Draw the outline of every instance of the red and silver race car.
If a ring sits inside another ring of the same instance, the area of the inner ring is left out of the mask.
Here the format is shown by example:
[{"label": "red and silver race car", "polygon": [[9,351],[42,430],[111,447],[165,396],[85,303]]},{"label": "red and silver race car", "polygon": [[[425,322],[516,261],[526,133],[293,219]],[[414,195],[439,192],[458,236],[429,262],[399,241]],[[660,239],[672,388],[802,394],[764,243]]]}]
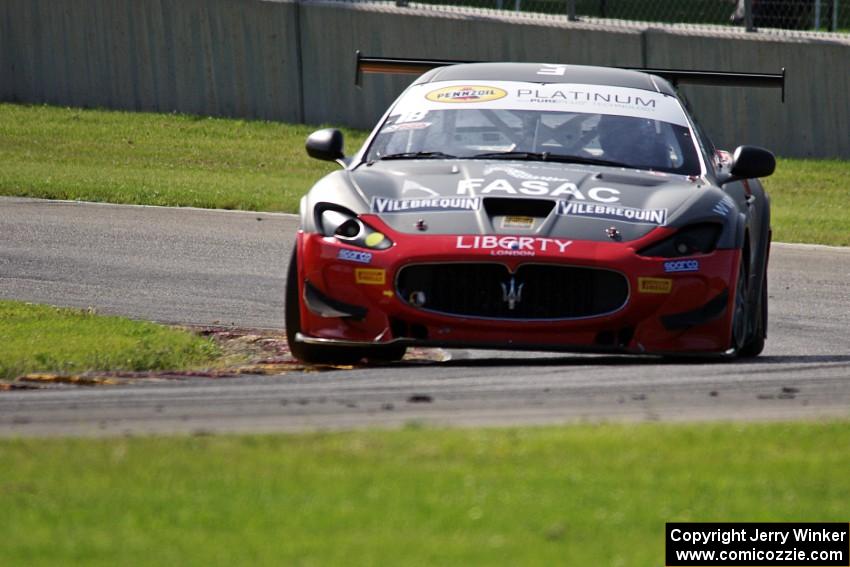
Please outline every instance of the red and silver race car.
[{"label": "red and silver race car", "polygon": [[337,161],[343,168],[322,178],[300,202],[300,226],[288,273],[286,304],[287,335],[293,356],[306,362],[325,363],[400,359],[409,345],[618,353],[756,356],[762,351],[767,331],[767,266],[771,235],[769,201],[758,179],[775,171],[774,155],[754,146],[739,146],[732,155],[717,151],[687,111],[674,86],[680,82],[781,87],[785,75],[712,73],[523,63],[475,63],[358,57],[358,72],[424,72],[398,97],[355,156],[344,157],[342,133],[334,129],[319,130],[307,139],[307,151],[314,158]]}]

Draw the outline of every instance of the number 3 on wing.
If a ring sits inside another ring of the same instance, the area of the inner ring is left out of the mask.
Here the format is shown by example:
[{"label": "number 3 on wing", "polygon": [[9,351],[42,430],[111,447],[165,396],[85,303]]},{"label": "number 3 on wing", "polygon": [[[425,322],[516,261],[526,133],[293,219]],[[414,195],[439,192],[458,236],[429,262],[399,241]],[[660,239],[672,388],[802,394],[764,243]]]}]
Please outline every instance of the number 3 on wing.
[{"label": "number 3 on wing", "polygon": [[563,76],[566,70],[566,66],[560,65],[545,64],[537,73],[539,75],[544,75]]}]

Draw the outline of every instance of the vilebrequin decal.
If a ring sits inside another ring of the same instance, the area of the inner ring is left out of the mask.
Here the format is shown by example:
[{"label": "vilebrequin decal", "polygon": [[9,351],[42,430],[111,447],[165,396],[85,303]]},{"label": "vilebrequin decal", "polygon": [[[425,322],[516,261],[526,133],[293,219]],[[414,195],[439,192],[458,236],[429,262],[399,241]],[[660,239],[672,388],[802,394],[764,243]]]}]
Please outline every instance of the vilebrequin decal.
[{"label": "vilebrequin decal", "polygon": [[396,199],[381,197],[373,197],[371,204],[371,211],[378,214],[393,213],[428,212],[442,211],[446,212],[457,211],[473,211],[479,209],[481,199],[477,197],[437,197],[414,199]]},{"label": "vilebrequin decal", "polygon": [[643,209],[630,207],[581,203],[566,201],[559,201],[557,211],[559,215],[614,220],[623,222],[649,224],[664,225],[667,219],[667,209]]}]

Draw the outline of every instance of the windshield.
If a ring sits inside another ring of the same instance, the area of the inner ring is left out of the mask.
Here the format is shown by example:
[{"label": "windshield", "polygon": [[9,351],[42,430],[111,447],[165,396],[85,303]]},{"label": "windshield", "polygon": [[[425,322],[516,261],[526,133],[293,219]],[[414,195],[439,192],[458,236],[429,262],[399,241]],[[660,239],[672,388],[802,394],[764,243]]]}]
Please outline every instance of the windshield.
[{"label": "windshield", "polygon": [[[501,100],[483,97],[467,99],[439,102],[433,101],[433,93],[449,90],[445,88],[437,90],[431,85],[424,104],[415,104],[423,99],[421,92],[405,97],[381,126],[366,155],[366,161],[399,158],[417,158],[546,159],[612,165],[691,175],[700,175],[700,164],[690,130],[684,121],[668,108],[663,117],[672,117],[680,124],[659,119],[644,111],[615,110],[636,115],[608,114],[604,104],[552,104],[550,94],[564,95],[578,91],[552,90],[552,84],[544,94],[538,87],[536,99],[517,102],[517,97],[509,97],[509,89],[493,89],[506,94]],[[453,90],[465,94],[475,88],[482,92],[485,87],[462,87],[468,91]],[[555,105],[576,108],[552,109]]]}]

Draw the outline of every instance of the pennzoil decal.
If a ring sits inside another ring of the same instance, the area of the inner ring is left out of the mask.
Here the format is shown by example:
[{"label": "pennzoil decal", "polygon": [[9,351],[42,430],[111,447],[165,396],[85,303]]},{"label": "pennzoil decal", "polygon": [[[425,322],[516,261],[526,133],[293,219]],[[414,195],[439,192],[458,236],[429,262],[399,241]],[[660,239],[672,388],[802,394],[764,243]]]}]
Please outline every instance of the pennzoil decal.
[{"label": "pennzoil decal", "polygon": [[640,293],[653,294],[670,294],[672,290],[672,279],[667,278],[638,277],[638,290]]},{"label": "pennzoil decal", "polygon": [[600,205],[567,201],[559,201],[557,214],[561,215],[587,217],[601,219],[615,220],[624,222],[649,224],[664,225],[667,219],[667,209],[642,209],[622,206]]},{"label": "pennzoil decal", "polygon": [[476,210],[480,208],[481,199],[477,197],[442,197],[411,199],[394,199],[382,197],[373,197],[370,210],[374,213],[395,213],[441,211],[465,211]]},{"label": "pennzoil decal", "polygon": [[426,98],[432,102],[451,103],[486,102],[500,99],[507,96],[507,92],[500,88],[481,85],[463,85],[461,86],[452,86],[439,89],[427,93]]},{"label": "pennzoil decal", "polygon": [[357,284],[376,285],[384,285],[386,281],[386,272],[384,269],[374,268],[357,268],[355,271],[355,279]]}]

